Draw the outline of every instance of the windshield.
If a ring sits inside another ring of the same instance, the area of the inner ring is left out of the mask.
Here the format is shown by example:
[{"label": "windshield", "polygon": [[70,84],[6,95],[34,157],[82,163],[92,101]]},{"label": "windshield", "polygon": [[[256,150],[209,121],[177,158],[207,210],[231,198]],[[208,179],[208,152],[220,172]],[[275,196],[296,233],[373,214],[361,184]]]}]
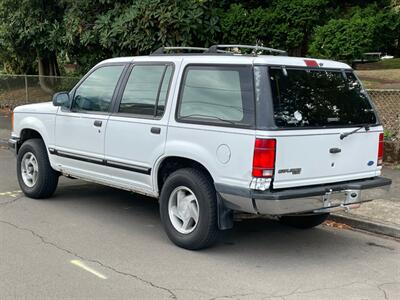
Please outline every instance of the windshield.
[{"label": "windshield", "polygon": [[366,93],[362,88],[360,83],[351,71],[316,70],[275,68],[270,68],[270,80],[273,99],[274,117],[276,126],[281,127],[323,127],[350,126],[370,124],[376,124],[376,116]]}]

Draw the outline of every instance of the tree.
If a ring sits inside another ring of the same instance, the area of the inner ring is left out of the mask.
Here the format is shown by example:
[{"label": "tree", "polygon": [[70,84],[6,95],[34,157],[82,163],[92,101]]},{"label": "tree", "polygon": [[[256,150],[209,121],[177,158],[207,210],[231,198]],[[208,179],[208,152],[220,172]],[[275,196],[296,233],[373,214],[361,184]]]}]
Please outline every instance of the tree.
[{"label": "tree", "polygon": [[309,54],[314,56],[351,61],[357,58],[361,58],[364,52],[392,50],[398,52],[398,48],[400,25],[400,14],[388,9],[379,9],[376,5],[372,5],[364,9],[354,8],[349,17],[340,19],[332,19],[325,25],[317,28],[313,39],[310,45]]},{"label": "tree", "polygon": [[[0,20],[4,20],[0,23],[0,40],[1,46],[0,55],[8,64],[9,68],[23,73],[27,73],[37,69],[40,75],[59,75],[60,73],[57,61],[57,52],[62,44],[62,37],[64,31],[62,27],[63,7],[57,0],[2,0],[0,3]],[[37,66],[33,66],[31,62],[36,62]]]},{"label": "tree", "polygon": [[333,16],[334,12],[330,5],[331,0],[275,0],[272,9],[273,9],[271,21],[271,25],[269,28],[267,39],[269,39],[272,47],[277,47],[287,49],[291,55],[300,56],[304,56],[307,54],[308,44],[314,32],[315,26],[324,24],[326,20]]},{"label": "tree", "polygon": [[269,7],[247,8],[240,4],[233,4],[228,11],[221,16],[221,24],[224,40],[229,42],[240,43],[244,42],[254,44],[258,42],[268,46],[288,50],[291,55],[305,55],[307,51],[309,41],[314,31],[316,25],[325,23],[328,16],[332,15],[334,10],[329,7],[330,0],[274,0]]},{"label": "tree", "polygon": [[252,0],[248,1],[232,0],[215,1],[211,0],[33,0],[0,0],[0,59],[8,72],[19,73],[38,73],[42,75],[60,75],[58,60],[66,58],[80,66],[79,72],[83,73],[96,63],[106,58],[117,56],[148,54],[160,46],[208,46],[214,43],[239,43],[258,44],[288,50],[289,54],[297,56],[309,55],[350,60],[360,56],[364,51],[380,51],[400,55],[400,11],[393,8],[393,0],[351,0],[347,1],[333,0]]},{"label": "tree", "polygon": [[129,55],[140,55],[147,54],[161,46],[190,45],[206,46],[214,42],[219,31],[219,20],[216,14],[216,10],[213,6],[212,1],[178,0],[146,0],[128,1],[84,0],[84,4],[73,1],[69,4],[65,17],[66,41],[71,58],[76,61],[86,69],[96,61],[106,57]]},{"label": "tree", "polygon": [[271,13],[267,10],[262,8],[248,9],[241,4],[233,4],[226,13],[223,13],[221,17],[221,26],[223,37],[223,43],[242,44],[248,44],[252,45],[261,42],[266,42],[264,38],[271,22]]},{"label": "tree", "polygon": [[386,10],[380,10],[378,14],[375,15],[374,34],[374,41],[373,45],[374,49],[391,54],[399,56],[400,54],[400,10],[384,9]]}]

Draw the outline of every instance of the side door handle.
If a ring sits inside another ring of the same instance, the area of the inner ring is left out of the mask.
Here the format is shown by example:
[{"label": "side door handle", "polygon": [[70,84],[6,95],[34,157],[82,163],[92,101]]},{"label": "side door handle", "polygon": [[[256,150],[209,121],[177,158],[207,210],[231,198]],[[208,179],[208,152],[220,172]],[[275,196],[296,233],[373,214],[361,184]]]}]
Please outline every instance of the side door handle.
[{"label": "side door handle", "polygon": [[103,126],[102,125],[102,121],[100,120],[95,120],[94,122],[94,126],[99,127]]},{"label": "side door handle", "polygon": [[160,134],[161,130],[161,128],[159,127],[152,127],[151,129],[151,133],[156,134]]},{"label": "side door handle", "polygon": [[330,148],[329,151],[332,155],[333,154],[340,153],[341,151],[341,149],[339,148]]}]

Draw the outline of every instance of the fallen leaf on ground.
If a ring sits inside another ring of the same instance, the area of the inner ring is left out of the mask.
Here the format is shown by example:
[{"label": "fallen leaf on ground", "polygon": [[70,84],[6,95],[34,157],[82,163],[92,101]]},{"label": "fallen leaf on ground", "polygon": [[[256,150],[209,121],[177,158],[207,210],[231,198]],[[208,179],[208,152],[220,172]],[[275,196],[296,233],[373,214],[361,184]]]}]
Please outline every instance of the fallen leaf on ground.
[{"label": "fallen leaf on ground", "polygon": [[337,222],[330,220],[328,220],[323,223],[326,226],[335,228],[344,229],[350,229],[351,227],[351,226],[341,223],[337,223]]}]

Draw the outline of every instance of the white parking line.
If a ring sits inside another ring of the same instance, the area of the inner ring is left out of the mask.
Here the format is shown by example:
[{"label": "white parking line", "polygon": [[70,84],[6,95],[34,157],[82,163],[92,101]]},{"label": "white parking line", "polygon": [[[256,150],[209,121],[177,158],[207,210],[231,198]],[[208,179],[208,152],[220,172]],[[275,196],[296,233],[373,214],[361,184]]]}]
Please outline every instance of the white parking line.
[{"label": "white parking line", "polygon": [[89,272],[98,277],[102,279],[106,279],[108,278],[104,275],[89,267],[79,260],[71,260],[70,263]]}]

